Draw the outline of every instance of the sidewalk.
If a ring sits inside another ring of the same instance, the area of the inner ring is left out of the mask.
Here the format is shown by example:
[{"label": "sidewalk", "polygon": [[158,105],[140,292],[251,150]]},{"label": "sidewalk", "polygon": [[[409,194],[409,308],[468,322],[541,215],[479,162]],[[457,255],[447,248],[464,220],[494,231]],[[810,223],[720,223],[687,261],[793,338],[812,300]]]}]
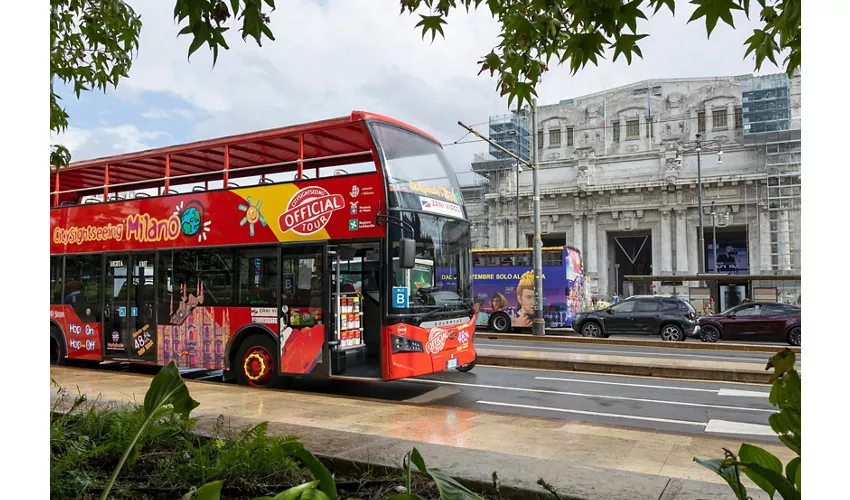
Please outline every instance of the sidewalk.
[{"label": "sidewalk", "polygon": [[[271,432],[300,435],[314,453],[343,461],[367,462],[379,466],[399,466],[402,456],[414,446],[421,450],[429,466],[440,467],[459,478],[488,483],[491,473],[497,470],[504,486],[539,490],[534,484],[539,476],[554,484],[567,499],[715,499],[735,498],[720,478],[693,462],[693,458],[720,458],[724,447],[737,451],[741,443],[735,440],[585,424],[563,420],[529,417],[453,408],[393,403],[303,393],[251,389],[234,385],[187,381],[191,396],[202,404],[192,414],[201,419],[200,430],[209,429],[221,413],[237,427],[269,420]],[[93,400],[99,393],[104,401],[141,402],[150,383],[150,376],[51,366],[51,376],[59,386],[74,394],[77,389]],[[794,457],[784,446],[758,443],[785,462]],[[51,387],[51,400],[56,400],[56,387]]]},{"label": "sidewalk", "polygon": [[636,356],[570,353],[553,351],[531,351],[515,349],[476,347],[479,364],[506,367],[585,372],[639,376],[650,376],[655,377],[767,384],[772,372],[765,369],[765,363],[758,363],[668,358],[636,357]]}]

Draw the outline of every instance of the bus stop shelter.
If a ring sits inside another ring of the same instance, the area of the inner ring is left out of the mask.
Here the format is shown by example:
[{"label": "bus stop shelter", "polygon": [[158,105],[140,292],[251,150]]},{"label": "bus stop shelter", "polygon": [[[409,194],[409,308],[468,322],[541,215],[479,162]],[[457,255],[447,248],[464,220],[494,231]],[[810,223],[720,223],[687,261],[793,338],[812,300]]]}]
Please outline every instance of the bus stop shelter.
[{"label": "bus stop shelter", "polygon": [[628,283],[651,282],[650,288],[654,294],[667,294],[681,297],[687,300],[702,314],[721,312],[737,305],[747,299],[751,301],[772,302],[800,305],[801,295],[801,275],[797,274],[774,275],[770,274],[746,275],[714,274],[696,274],[692,275],[628,275],[624,276],[627,285],[624,290],[624,296],[630,296]]}]

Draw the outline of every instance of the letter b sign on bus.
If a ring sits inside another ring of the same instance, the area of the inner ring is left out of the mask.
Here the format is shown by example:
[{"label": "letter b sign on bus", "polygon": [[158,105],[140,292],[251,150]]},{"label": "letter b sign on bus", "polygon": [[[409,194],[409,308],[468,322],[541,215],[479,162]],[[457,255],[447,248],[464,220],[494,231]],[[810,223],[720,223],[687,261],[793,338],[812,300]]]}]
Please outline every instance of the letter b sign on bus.
[{"label": "letter b sign on bus", "polygon": [[408,287],[393,287],[392,291],[393,299],[393,308],[408,308]]}]

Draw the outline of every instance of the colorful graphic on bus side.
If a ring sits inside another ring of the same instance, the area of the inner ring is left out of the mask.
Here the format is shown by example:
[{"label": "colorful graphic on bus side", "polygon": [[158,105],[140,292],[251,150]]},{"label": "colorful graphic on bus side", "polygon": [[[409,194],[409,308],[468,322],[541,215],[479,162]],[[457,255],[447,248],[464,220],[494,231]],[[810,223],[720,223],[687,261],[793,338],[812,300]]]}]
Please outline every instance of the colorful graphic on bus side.
[{"label": "colorful graphic on bus side", "polygon": [[[488,327],[491,314],[501,311],[507,313],[515,328],[530,328],[534,314],[534,279],[532,266],[501,266],[473,265],[474,308],[479,314],[476,326]],[[577,250],[569,248],[564,250],[561,266],[543,266],[543,310],[547,328],[570,327],[575,314],[581,311],[582,298],[584,291],[584,280],[581,269],[581,257]]]}]

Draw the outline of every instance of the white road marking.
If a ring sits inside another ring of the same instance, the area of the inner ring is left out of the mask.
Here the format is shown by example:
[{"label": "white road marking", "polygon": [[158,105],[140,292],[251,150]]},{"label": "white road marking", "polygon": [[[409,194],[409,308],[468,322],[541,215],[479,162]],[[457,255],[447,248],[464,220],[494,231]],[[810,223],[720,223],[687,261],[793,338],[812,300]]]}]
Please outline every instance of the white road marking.
[{"label": "white road marking", "polygon": [[632,420],[636,420],[703,427],[706,433],[736,434],[745,435],[761,435],[770,436],[775,435],[770,426],[765,425],[710,419],[708,423],[684,420],[680,420],[609,413],[531,405],[478,400],[476,404],[495,406],[557,412],[590,416],[597,416]]},{"label": "white road marking", "polygon": [[714,355],[713,356],[684,353],[662,353],[639,351],[609,350],[587,349],[571,349],[555,347],[550,347],[546,348],[542,347],[522,346],[511,344],[496,344],[488,342],[481,342],[480,347],[497,347],[523,350],[546,351],[554,351],[567,352],[577,354],[587,353],[609,355],[613,356],[627,354],[638,355],[642,357],[651,357],[656,356],[684,358],[682,357],[735,362],[754,362],[765,363],[770,359],[768,354],[764,358],[744,357],[734,357]]},{"label": "white road marking", "polygon": [[722,420],[710,419],[706,427],[705,432],[710,433],[738,434],[755,435],[761,435],[772,436],[776,434],[769,425],[762,425],[756,424],[735,422]]},{"label": "white road marking", "polygon": [[542,380],[566,382],[612,385],[630,387],[636,387],[667,390],[675,390],[712,393],[721,396],[744,397],[756,397],[765,398],[769,397],[769,393],[765,392],[722,388],[720,389],[710,389],[686,387],[666,386],[662,386],[646,384],[620,383],[616,382],[600,381],[552,377],[541,377],[537,376],[535,380]]},{"label": "white road marking", "polygon": [[695,403],[638,398],[634,398],[622,396],[616,396],[578,393],[552,390],[523,388],[478,384],[445,381],[432,379],[424,380],[410,379],[410,381],[422,383],[433,383],[490,389],[560,395],[626,401],[635,401],[639,402],[694,407],[759,412],[776,413],[775,409],[767,409]]},{"label": "white road marking", "polygon": [[551,411],[583,415],[600,416],[636,420],[688,425],[705,427],[707,425],[703,422],[676,420],[662,418],[637,416],[578,410],[518,404],[486,401],[480,400],[475,403],[486,405]]},{"label": "white road marking", "polygon": [[769,394],[768,392],[731,389],[721,388],[718,392],[719,396],[747,397],[769,398]]},{"label": "white road marking", "polygon": [[670,390],[677,390],[716,393],[719,391],[715,389],[708,389],[684,387],[666,386],[661,386],[646,384],[620,383],[614,382],[564,378],[548,377],[539,377],[539,376],[534,379],[541,380],[557,381],[568,382],[585,383],[611,385],[631,387],[635,387]]}]

